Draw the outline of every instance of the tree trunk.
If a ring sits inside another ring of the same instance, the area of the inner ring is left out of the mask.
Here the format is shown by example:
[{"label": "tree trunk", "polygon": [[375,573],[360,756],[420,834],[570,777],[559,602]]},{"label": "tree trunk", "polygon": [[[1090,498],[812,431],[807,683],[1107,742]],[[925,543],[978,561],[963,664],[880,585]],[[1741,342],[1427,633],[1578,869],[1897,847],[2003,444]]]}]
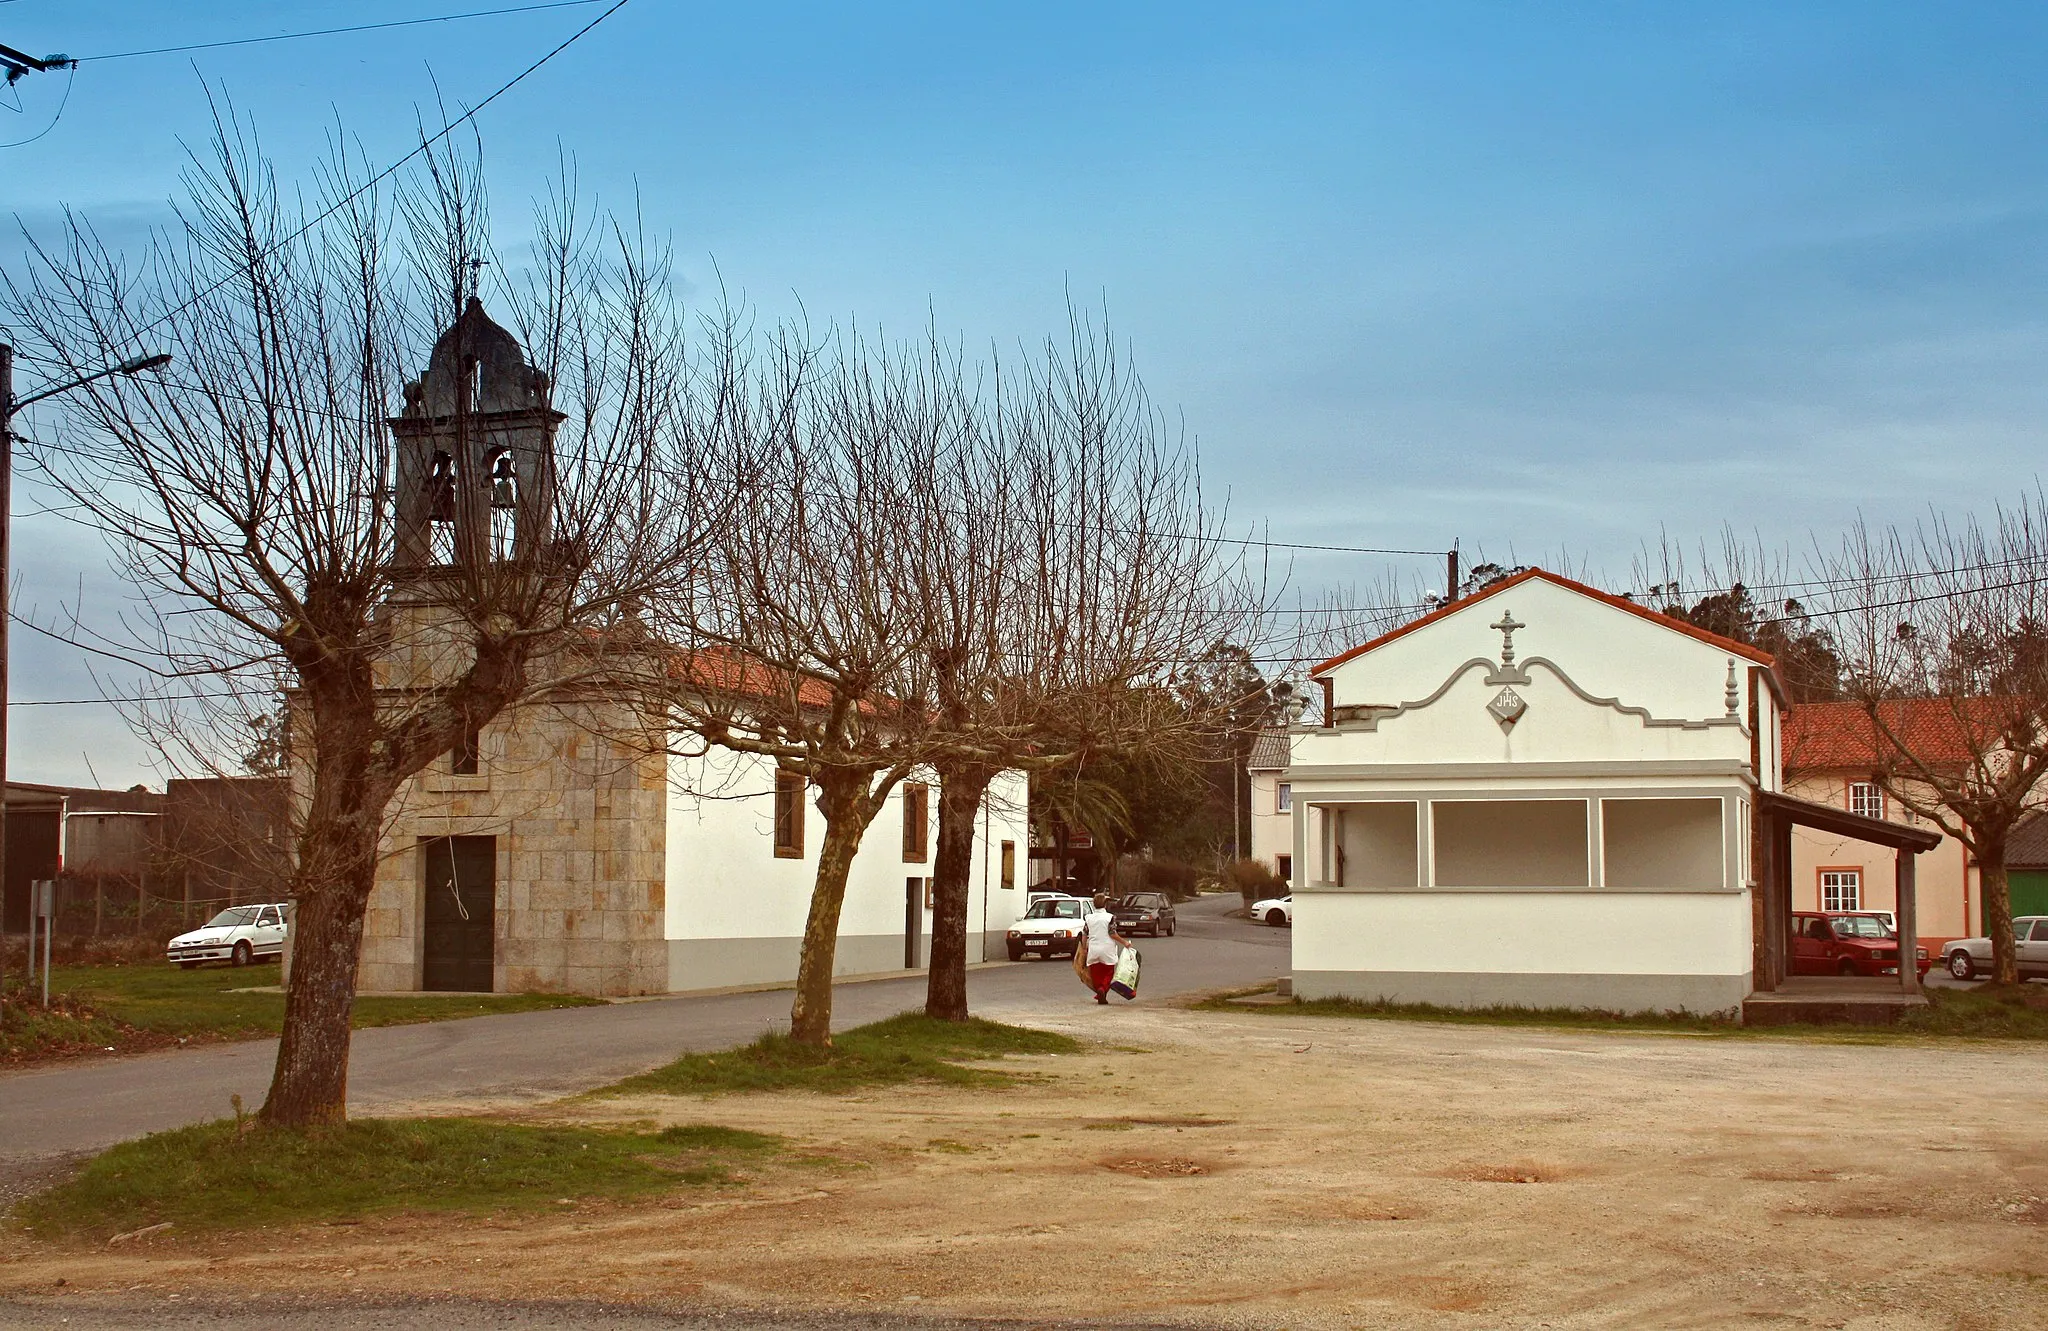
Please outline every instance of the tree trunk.
[{"label": "tree trunk", "polygon": [[381,805],[377,813],[308,828],[301,842],[301,862],[293,876],[292,895],[296,903],[292,932],[293,955],[282,1036],[270,1089],[260,1115],[266,1123],[296,1127],[342,1123],[346,1118],[346,1092],[353,1005],[368,899],[375,877]]},{"label": "tree trunk", "polygon": [[937,768],[941,784],[933,885],[933,924],[926,1015],[938,1019],[963,1022],[969,1017],[966,982],[968,909],[975,826],[983,797],[997,770],[989,765],[968,763]]},{"label": "tree trunk", "polygon": [[1979,867],[1985,930],[1992,947],[1994,981],[2001,984],[2017,984],[2019,980],[2008,876],[2001,845],[1994,859],[1980,856]]},{"label": "tree trunk", "polygon": [[288,886],[295,906],[292,970],[273,1080],[259,1117],[271,1125],[300,1127],[344,1123],[353,1005],[368,899],[374,884],[384,812],[396,790],[396,779],[377,765],[376,752],[381,745],[368,673],[351,662],[322,683],[331,691],[324,698],[312,687],[312,785]]},{"label": "tree trunk", "polygon": [[869,800],[866,773],[853,776],[837,775],[814,778],[820,788],[820,803],[826,825],[800,955],[795,996],[791,1012],[791,1035],[797,1042],[822,1048],[830,1047],[832,995],[837,935],[851,864],[880,799]]}]

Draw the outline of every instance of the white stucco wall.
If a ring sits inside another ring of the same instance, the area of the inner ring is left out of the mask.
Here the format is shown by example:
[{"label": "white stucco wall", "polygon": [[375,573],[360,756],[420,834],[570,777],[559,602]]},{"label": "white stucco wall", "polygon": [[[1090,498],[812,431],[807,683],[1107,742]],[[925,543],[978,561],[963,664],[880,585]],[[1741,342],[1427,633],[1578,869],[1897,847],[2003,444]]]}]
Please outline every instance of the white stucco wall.
[{"label": "white stucco wall", "polygon": [[[1373,703],[1390,705],[1426,697],[1441,685],[1452,666],[1469,659],[1499,660],[1502,635],[1490,627],[1509,611],[1525,626],[1514,633],[1514,650],[1520,664],[1544,657],[1559,662],[1582,688],[1597,697],[1616,697],[1659,716],[1702,718],[1722,715],[1729,651],[1659,626],[1630,612],[1541,579],[1532,579],[1457,609],[1434,622],[1330,671],[1338,704]],[[1738,680],[1746,711],[1746,673]],[[1738,657],[1738,665],[1746,670],[1749,660]]]},{"label": "white stucco wall", "polygon": [[1299,970],[1358,969],[1375,972],[1728,976],[1748,973],[1750,949],[1747,893],[1698,894],[1505,892],[1307,893],[1295,898],[1294,963]]},{"label": "white stucco wall", "polygon": [[[1752,951],[1745,835],[1752,792],[1775,786],[1776,726],[1758,737],[1764,772],[1751,768],[1750,659],[1539,576],[1467,605],[1330,670],[1337,725],[1299,730],[1292,736],[1295,876],[1294,980],[1297,994],[1454,1005],[1576,1006],[1618,1010],[1729,1011],[1748,994]],[[1585,801],[1585,854],[1549,840],[1520,849],[1515,818],[1467,819],[1458,864],[1437,875],[1430,804],[1476,800]],[[1645,816],[1615,831],[1630,871],[1606,877],[1600,800],[1714,801],[1720,813],[1718,847],[1711,827],[1689,827],[1692,850],[1683,856],[1643,844]],[[1327,848],[1335,811],[1374,801],[1415,801],[1418,874],[1383,872],[1374,859],[1393,841],[1353,828],[1340,886]],[[1499,621],[1509,614],[1523,626],[1513,632],[1514,667],[1528,679],[1511,685],[1527,709],[1508,727],[1487,709],[1503,687]],[[1380,710],[1367,719],[1343,711],[1367,705]],[[1735,662],[1735,707],[1729,707],[1730,660]],[[1767,690],[1763,720],[1776,722]],[[1570,872],[1542,868],[1567,858]]]},{"label": "white stucco wall", "polygon": [[1281,773],[1268,770],[1256,770],[1249,773],[1251,839],[1248,856],[1277,868],[1276,857],[1293,853],[1292,815],[1277,810],[1277,789],[1281,779]]},{"label": "white stucco wall", "polygon": [[1723,1011],[1747,994],[1751,952],[1749,893],[1370,892],[1337,893],[1318,891],[1294,896],[1293,962],[1297,992],[1308,998],[1338,994],[1355,998],[1468,1005],[1465,995],[1482,995],[1485,1002],[1525,1006],[1590,1006],[1622,1011],[1653,1009]]},{"label": "white stucco wall", "polygon": [[[773,762],[756,756],[716,750],[708,758],[670,758],[666,851],[666,937],[671,941],[670,988],[677,990],[779,982],[793,977],[823,836],[823,821],[807,792],[802,858],[777,858],[773,846]],[[907,878],[930,878],[936,851],[938,789],[929,772],[912,776],[930,784],[925,860],[907,863],[902,849],[903,790],[900,786],[871,824],[853,863],[841,916],[835,973],[854,974],[901,968],[904,958]],[[999,949],[1001,932],[1020,912],[1028,842],[1025,779],[1009,772],[992,784],[978,823],[968,909],[970,961],[988,959],[983,937],[992,931]],[[1000,843],[1014,842],[1020,887],[1007,892],[1000,889]],[[925,910],[918,954],[920,966],[929,962],[930,912]]]}]

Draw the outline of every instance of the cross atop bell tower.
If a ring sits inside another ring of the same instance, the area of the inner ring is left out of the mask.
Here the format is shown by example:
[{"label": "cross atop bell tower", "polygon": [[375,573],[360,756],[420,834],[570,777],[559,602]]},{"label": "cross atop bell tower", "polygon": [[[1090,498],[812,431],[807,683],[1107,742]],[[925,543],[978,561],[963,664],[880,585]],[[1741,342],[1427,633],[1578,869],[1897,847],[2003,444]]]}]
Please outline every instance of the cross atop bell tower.
[{"label": "cross atop bell tower", "polygon": [[550,537],[555,483],[552,442],[563,414],[551,409],[548,377],[528,363],[516,339],[486,315],[480,302],[472,296],[458,319],[437,340],[424,375],[406,385],[404,414],[388,421],[397,441],[396,492],[396,564],[403,569],[424,570],[529,557],[542,549]]}]

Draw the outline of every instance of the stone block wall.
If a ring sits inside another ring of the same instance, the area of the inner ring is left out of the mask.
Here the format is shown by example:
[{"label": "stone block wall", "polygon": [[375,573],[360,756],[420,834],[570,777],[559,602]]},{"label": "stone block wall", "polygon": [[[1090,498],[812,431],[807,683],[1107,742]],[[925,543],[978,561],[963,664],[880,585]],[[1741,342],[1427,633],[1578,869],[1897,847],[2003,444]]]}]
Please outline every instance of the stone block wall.
[{"label": "stone block wall", "polygon": [[664,933],[665,762],[613,737],[634,719],[625,705],[593,700],[523,707],[501,715],[482,732],[478,775],[453,776],[445,757],[413,779],[393,810],[367,923],[358,986],[365,990],[418,990],[424,954],[422,839],[443,836],[496,837],[495,990],[502,992],[568,992],[612,996],[665,992],[669,979]]}]

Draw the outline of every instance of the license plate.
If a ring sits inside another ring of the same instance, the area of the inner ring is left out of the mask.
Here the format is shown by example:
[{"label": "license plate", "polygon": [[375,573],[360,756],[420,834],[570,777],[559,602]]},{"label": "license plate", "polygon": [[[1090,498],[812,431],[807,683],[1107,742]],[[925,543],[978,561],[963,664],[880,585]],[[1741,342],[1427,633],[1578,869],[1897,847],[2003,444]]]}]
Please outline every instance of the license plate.
[{"label": "license plate", "polygon": [[1031,940],[1026,942],[1025,946],[1029,948],[1042,948],[1048,945],[1047,940]]}]

